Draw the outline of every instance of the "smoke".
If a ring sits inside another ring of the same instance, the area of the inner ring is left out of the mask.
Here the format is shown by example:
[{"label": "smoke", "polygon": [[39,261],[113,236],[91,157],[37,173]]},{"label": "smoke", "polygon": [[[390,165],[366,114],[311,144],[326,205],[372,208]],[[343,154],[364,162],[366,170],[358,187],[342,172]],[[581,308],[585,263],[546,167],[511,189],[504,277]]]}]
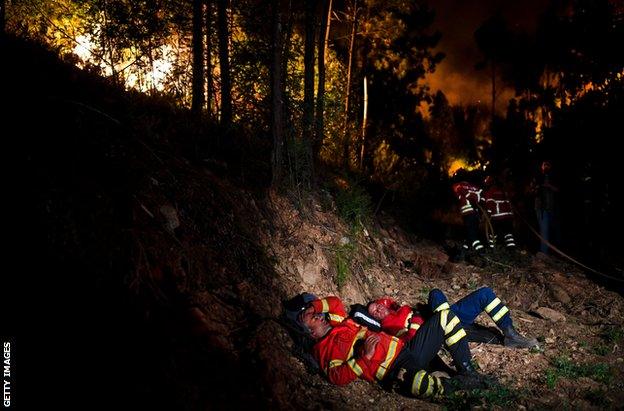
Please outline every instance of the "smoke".
[{"label": "smoke", "polygon": [[[474,41],[474,33],[482,23],[497,12],[501,12],[511,28],[516,31],[532,34],[536,30],[538,18],[550,1],[545,0],[437,0],[430,5],[436,10],[436,18],[432,29],[442,32],[442,38],[436,50],[446,53],[445,59],[437,66],[436,71],[425,79],[433,91],[442,90],[451,104],[485,104],[488,108],[491,104],[491,72],[487,70],[477,70],[474,65],[485,60]],[[497,80],[496,112],[504,112],[508,102],[514,95],[514,89],[503,84],[499,76]]]}]

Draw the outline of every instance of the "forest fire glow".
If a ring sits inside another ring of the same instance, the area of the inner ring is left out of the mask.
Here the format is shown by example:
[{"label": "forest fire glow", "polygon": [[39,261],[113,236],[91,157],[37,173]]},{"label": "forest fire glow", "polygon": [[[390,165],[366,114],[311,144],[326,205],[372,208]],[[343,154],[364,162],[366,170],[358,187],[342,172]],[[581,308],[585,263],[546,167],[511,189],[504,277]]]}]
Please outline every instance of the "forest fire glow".
[{"label": "forest fire glow", "polygon": [[472,171],[480,168],[480,164],[478,163],[470,165],[468,161],[462,158],[458,158],[451,161],[449,166],[447,170],[447,173],[449,177],[454,175],[458,170],[463,169],[467,171]]},{"label": "forest fire glow", "polygon": [[167,44],[164,45],[157,50],[155,54],[160,55],[160,58],[152,59],[150,64],[151,68],[145,71],[130,70],[130,68],[142,59],[140,57],[133,61],[116,64],[112,67],[101,59],[97,58],[94,52],[96,45],[93,39],[90,35],[81,35],[76,38],[76,46],[71,51],[82,60],[77,64],[82,69],[88,64],[99,67],[102,71],[104,75],[109,76],[113,75],[113,71],[123,71],[128,70],[130,73],[124,76],[124,82],[127,87],[142,91],[148,91],[152,89],[163,91],[166,85],[166,80],[171,71],[174,64],[174,56],[173,47]]}]

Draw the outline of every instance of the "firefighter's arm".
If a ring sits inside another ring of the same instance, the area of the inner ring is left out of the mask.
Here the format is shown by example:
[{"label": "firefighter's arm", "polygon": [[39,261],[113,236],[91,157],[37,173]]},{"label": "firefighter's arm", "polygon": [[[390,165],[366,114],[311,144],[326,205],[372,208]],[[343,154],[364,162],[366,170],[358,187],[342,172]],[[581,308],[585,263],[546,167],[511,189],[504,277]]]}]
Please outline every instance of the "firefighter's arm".
[{"label": "firefighter's arm", "polygon": [[343,385],[347,384],[361,376],[363,373],[363,369],[367,368],[367,362],[373,358],[376,348],[380,340],[379,334],[371,334],[366,339],[361,351],[357,357],[355,355],[346,361],[336,360],[330,361],[328,373],[327,374],[331,383],[338,385]]},{"label": "firefighter's arm", "polygon": [[311,304],[315,311],[315,312],[328,314],[330,323],[332,326],[336,325],[340,323],[345,319],[347,315],[344,306],[339,298],[334,296],[330,296],[325,298],[312,301]]},{"label": "firefighter's arm", "polygon": [[362,360],[355,357],[353,357],[346,361],[336,360],[331,361],[329,371],[328,369],[327,375],[330,382],[336,385],[345,385],[357,379],[362,373]]}]

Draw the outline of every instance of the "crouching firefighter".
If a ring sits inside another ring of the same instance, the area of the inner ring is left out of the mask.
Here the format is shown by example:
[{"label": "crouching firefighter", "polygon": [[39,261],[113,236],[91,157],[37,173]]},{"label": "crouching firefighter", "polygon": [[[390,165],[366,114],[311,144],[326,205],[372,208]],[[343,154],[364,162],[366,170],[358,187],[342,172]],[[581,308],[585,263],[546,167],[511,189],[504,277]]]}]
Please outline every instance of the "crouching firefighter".
[{"label": "crouching firefighter", "polygon": [[497,243],[503,244],[508,251],[514,251],[516,248],[516,242],[513,233],[513,213],[512,206],[505,192],[496,182],[493,176],[487,176],[484,181],[485,189],[483,196],[484,204],[492,225],[492,232],[488,233],[488,241],[490,248],[494,248]]},{"label": "crouching firefighter", "polygon": [[458,204],[463,221],[465,232],[465,241],[463,245],[464,251],[472,251],[481,254],[485,251],[482,243],[479,238],[479,224],[478,205],[482,200],[482,189],[476,185],[467,180],[467,174],[464,169],[459,169],[453,177],[454,182],[452,189],[459,202]]},{"label": "crouching firefighter", "polygon": [[[471,356],[464,331],[457,316],[450,310],[440,310],[420,326],[418,334],[408,342],[384,332],[377,332],[359,324],[347,316],[345,309],[339,298],[331,296],[326,298],[313,300],[300,313],[298,317],[301,324],[315,341],[312,352],[322,371],[333,384],[344,385],[359,378],[369,381],[377,381],[386,386],[392,386],[404,395],[423,398],[433,397],[449,393],[459,388],[477,388],[483,386],[484,381],[471,365]],[[429,372],[429,365],[443,345],[448,349],[459,374],[451,379],[436,377]]]}]

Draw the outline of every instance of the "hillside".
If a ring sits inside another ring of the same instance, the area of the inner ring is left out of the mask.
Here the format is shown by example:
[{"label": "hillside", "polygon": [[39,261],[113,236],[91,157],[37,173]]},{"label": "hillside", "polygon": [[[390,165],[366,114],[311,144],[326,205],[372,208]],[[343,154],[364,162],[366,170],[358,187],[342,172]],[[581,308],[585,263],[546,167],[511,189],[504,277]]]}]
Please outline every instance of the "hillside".
[{"label": "hillside", "polygon": [[[166,100],[129,93],[57,59],[51,53],[29,44],[10,39],[3,47],[12,58],[2,67],[4,110],[13,206],[8,216],[13,242],[10,252],[21,268],[8,275],[13,320],[8,329],[19,339],[27,368],[15,401],[36,402],[35,385],[47,395],[64,391],[66,402],[96,408],[122,403],[147,409],[212,409],[250,407],[265,409],[382,409],[461,408],[477,404],[505,408],[619,408],[622,401],[624,302],[621,296],[593,283],[583,273],[558,259],[524,254],[514,264],[492,257],[484,268],[449,262],[443,246],[405,231],[384,211],[362,225],[342,219],[336,193],[350,190],[349,183],[327,172],[323,189],[303,195],[265,190],[266,171],[244,151],[233,150],[216,127],[192,123],[187,113],[168,105]],[[405,398],[360,381],[343,388],[331,386],[322,376],[310,374],[291,351],[292,340],[278,320],[283,301],[302,291],[338,295],[349,305],[386,294],[410,304],[422,301],[431,288],[441,288],[452,301],[483,285],[492,286],[513,310],[518,330],[541,339],[543,351],[514,350],[494,345],[471,346],[480,369],[497,376],[503,386],[436,404]],[[543,306],[559,313],[550,320],[533,315]],[[266,154],[266,147],[252,147],[256,159]],[[60,375],[50,378],[45,369],[56,369]]]}]

